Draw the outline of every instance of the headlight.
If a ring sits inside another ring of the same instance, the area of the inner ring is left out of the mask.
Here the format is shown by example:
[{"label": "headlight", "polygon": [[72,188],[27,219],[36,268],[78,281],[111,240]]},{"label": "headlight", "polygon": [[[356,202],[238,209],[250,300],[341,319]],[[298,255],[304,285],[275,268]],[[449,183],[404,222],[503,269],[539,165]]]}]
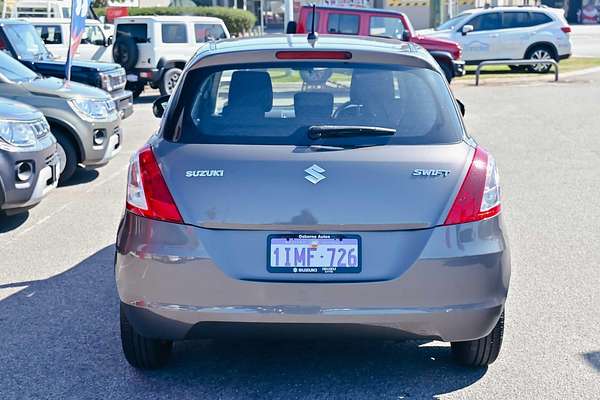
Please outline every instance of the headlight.
[{"label": "headlight", "polygon": [[42,136],[37,126],[39,125],[43,125],[46,130],[47,124],[44,120],[43,123],[39,121],[18,121],[0,120],[0,139],[11,145],[19,147],[26,147],[35,145],[37,141],[37,138]]},{"label": "headlight", "polygon": [[74,111],[84,120],[92,122],[100,120],[106,120],[112,117],[115,113],[116,108],[114,100],[83,99],[69,99],[69,104]]}]

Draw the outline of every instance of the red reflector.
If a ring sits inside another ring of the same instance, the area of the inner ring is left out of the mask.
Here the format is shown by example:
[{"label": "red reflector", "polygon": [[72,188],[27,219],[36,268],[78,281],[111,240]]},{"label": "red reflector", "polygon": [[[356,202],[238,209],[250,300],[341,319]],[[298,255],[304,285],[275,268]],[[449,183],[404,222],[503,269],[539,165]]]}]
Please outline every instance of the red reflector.
[{"label": "red reflector", "polygon": [[569,26],[563,26],[565,27],[561,27],[561,30],[565,33],[571,33],[571,27]]},{"label": "red reflector", "polygon": [[340,51],[280,51],[276,53],[276,58],[286,60],[312,60],[329,59],[344,60],[348,60],[352,58],[352,54],[350,52]]},{"label": "red reflector", "polygon": [[[142,208],[128,202],[126,204],[127,209],[136,214],[146,217],[170,222],[179,223],[183,222],[181,216],[165,182],[151,147],[143,147],[138,154],[139,166],[139,174],[141,177],[141,192],[146,201],[146,207]],[[130,177],[130,183],[134,177]]]}]

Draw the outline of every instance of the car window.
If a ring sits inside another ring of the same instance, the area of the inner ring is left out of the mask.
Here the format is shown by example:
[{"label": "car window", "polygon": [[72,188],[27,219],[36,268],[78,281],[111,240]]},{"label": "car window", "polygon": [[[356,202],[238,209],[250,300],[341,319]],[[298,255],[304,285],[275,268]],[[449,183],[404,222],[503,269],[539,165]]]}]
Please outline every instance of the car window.
[{"label": "car window", "polygon": [[144,43],[148,42],[147,26],[146,24],[130,23],[125,24],[118,24],[116,28],[116,37],[118,38],[121,36],[127,37],[131,37],[137,43]]},{"label": "car window", "polygon": [[39,77],[35,73],[16,60],[10,56],[1,51],[0,52],[0,73],[5,77],[11,81],[16,82],[30,81]]},{"label": "car window", "polygon": [[62,33],[60,25],[45,25],[41,26],[36,26],[36,29],[41,38],[46,45],[62,44],[63,40],[62,39]]},{"label": "car window", "polygon": [[217,40],[226,38],[225,32],[222,26],[218,24],[214,24],[198,23],[199,24],[194,24],[195,38],[196,43],[200,43],[209,41],[213,40]]},{"label": "car window", "polygon": [[[306,31],[309,32],[313,31],[312,25],[313,19],[313,14],[312,10],[307,14],[306,25]],[[315,25],[315,27],[314,31],[318,31],[320,17],[320,13],[316,12],[314,21]]]},{"label": "car window", "polygon": [[187,43],[187,34],[186,29],[187,29],[185,24],[169,24],[165,23],[161,25],[162,37],[162,43]]},{"label": "car window", "polygon": [[529,13],[527,12],[503,12],[503,19],[502,28],[504,29],[519,28],[531,26],[530,22]]},{"label": "car window", "polygon": [[462,13],[464,14],[459,14],[459,15],[446,21],[435,28],[433,29],[438,30],[451,30],[457,28],[462,25],[463,22],[471,16],[471,14],[469,13]]},{"label": "car window", "polygon": [[104,36],[101,29],[97,26],[86,26],[84,32],[82,36],[81,43],[85,44],[104,45]]},{"label": "car window", "polygon": [[358,34],[359,30],[359,15],[343,14],[329,14],[328,23],[328,27],[327,29],[328,33],[347,34]]},{"label": "car window", "polygon": [[537,12],[532,12],[531,15],[531,26],[539,25],[548,23],[553,21],[552,18],[547,15],[543,13]]},{"label": "car window", "polygon": [[[189,73],[175,109],[169,115],[183,115],[183,120],[173,117],[174,124],[183,124],[183,129],[164,128],[166,132],[183,132],[176,140],[188,143],[284,144],[288,145],[334,144],[414,144],[453,143],[462,139],[462,127],[451,96],[441,75],[429,69],[395,66],[384,67],[346,64],[309,63],[291,64],[278,63],[248,65],[241,68],[218,66],[196,70]],[[308,137],[308,128],[314,125],[343,126],[373,126],[394,129],[396,133],[392,136],[340,138],[322,138],[315,141]],[[166,126],[171,123],[167,115]]]},{"label": "car window", "polygon": [[29,60],[48,55],[48,51],[36,29],[31,24],[8,24],[4,26],[4,31],[9,40],[16,52],[19,56]]},{"label": "car window", "polygon": [[498,12],[494,12],[488,13],[481,14],[475,17],[466,23],[468,25],[472,25],[475,31],[483,31],[501,29],[502,24],[501,19],[501,14]]},{"label": "car window", "polygon": [[371,16],[369,23],[369,35],[374,36],[390,37],[391,38],[402,39],[402,36],[405,29],[401,19],[393,17],[389,17]]}]

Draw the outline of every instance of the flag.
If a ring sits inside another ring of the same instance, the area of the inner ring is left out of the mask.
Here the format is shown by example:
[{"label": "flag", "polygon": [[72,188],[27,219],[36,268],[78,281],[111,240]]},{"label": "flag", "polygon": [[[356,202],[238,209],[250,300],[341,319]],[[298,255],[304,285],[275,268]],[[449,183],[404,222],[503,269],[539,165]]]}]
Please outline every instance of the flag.
[{"label": "flag", "polygon": [[73,58],[81,41],[85,28],[86,19],[89,11],[90,0],[72,0],[71,11],[70,36],[66,65],[65,64],[66,72],[66,77],[69,81],[71,77],[71,66]]}]

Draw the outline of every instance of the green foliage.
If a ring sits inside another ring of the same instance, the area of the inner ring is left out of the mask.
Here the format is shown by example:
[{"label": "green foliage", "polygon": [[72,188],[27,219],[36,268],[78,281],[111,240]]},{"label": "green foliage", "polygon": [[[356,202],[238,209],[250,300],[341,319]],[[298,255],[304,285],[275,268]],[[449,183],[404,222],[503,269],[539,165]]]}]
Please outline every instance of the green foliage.
[{"label": "green foliage", "polygon": [[[225,23],[229,31],[233,35],[248,31],[256,24],[256,17],[249,11],[232,8],[220,7],[145,7],[141,8],[129,8],[129,16],[144,16],[153,15],[157,16],[176,15],[204,16],[221,18]],[[102,8],[98,8],[94,10],[100,16],[106,14],[106,9]]]}]

